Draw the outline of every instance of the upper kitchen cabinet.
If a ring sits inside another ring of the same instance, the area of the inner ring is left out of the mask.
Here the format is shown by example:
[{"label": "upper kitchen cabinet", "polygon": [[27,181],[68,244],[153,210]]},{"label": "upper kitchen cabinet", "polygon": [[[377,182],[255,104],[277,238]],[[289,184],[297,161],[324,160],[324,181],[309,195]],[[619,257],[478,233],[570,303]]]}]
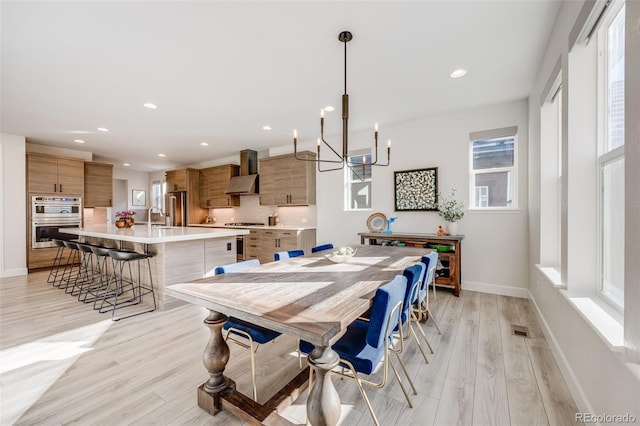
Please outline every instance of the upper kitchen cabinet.
[{"label": "upper kitchen cabinet", "polygon": [[96,163],[92,162],[84,162],[84,194],[85,196],[84,207],[112,207],[113,179],[113,165],[109,164]]},{"label": "upper kitchen cabinet", "polygon": [[[291,205],[308,205],[316,203],[316,192],[315,171],[316,163],[312,161],[302,161],[295,159],[294,153],[261,159],[259,168],[260,180],[260,204],[284,206]],[[308,151],[298,153],[298,157],[310,160],[316,159],[316,154]]]},{"label": "upper kitchen cabinet", "polygon": [[79,159],[61,158],[45,155],[30,153],[27,156],[27,184],[28,192],[38,194],[76,195],[82,196],[84,192],[84,161]]},{"label": "upper kitchen cabinet", "polygon": [[229,164],[220,166],[212,167],[200,170],[200,207],[203,208],[229,207],[240,206],[240,200],[238,195],[233,195],[225,194],[225,191],[229,184],[231,177],[239,176],[240,170],[240,166]]},{"label": "upper kitchen cabinet", "polygon": [[167,192],[187,191],[187,181],[188,169],[179,169],[177,170],[166,171],[166,187]]}]

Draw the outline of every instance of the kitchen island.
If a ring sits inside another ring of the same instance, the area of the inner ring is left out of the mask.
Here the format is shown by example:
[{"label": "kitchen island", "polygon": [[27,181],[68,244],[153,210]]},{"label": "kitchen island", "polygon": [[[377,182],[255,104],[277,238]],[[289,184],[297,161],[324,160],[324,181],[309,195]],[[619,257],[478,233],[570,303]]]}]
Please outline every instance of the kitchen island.
[{"label": "kitchen island", "polygon": [[[147,253],[152,256],[151,260],[152,276],[160,309],[163,309],[166,300],[165,289],[168,285],[190,281],[214,275],[215,266],[236,262],[236,239],[238,235],[248,234],[249,230],[237,229],[217,229],[157,226],[149,229],[147,225],[135,225],[131,228],[119,229],[112,225],[97,225],[83,228],[65,228],[62,232],[80,236],[81,241],[108,247]],[[148,272],[142,271],[141,277],[148,277]],[[143,263],[141,268],[146,268]]]}]

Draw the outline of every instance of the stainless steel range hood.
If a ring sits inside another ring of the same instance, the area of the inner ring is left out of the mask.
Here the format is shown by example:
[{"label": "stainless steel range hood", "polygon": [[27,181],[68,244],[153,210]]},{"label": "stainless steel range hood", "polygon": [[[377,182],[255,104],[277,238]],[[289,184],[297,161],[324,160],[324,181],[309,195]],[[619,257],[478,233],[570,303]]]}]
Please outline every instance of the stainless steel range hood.
[{"label": "stainless steel range hood", "polygon": [[259,193],[259,182],[257,172],[258,161],[257,156],[257,151],[249,150],[241,150],[240,169],[240,176],[232,177],[224,194],[237,195],[251,195]]}]

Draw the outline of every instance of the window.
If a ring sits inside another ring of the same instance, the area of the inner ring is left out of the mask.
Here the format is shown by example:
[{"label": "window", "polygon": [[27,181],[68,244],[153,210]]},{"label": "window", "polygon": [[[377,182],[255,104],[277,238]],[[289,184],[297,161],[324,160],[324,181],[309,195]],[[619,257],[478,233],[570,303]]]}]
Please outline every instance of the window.
[{"label": "window", "polygon": [[471,150],[470,193],[471,197],[470,204],[473,208],[513,208],[517,207],[516,197],[517,193],[516,164],[516,141],[515,132],[511,134],[502,134],[496,137],[473,138],[474,135],[502,133],[506,130],[512,130],[516,128],[510,128],[472,134]]},{"label": "window", "polygon": [[598,74],[599,102],[598,106],[599,142],[598,168],[599,172],[599,268],[598,281],[600,293],[604,299],[621,309],[624,305],[624,217],[625,205],[624,148],[624,90],[625,82],[624,65],[625,59],[624,46],[625,19],[624,4],[617,3],[606,16],[601,27],[598,31]]},{"label": "window", "polygon": [[540,164],[540,263],[545,266],[552,267],[561,273],[562,263],[561,255],[562,247],[562,214],[561,210],[562,200],[562,91],[561,83],[562,79],[562,72],[559,61],[558,66],[548,84],[549,89],[544,98],[540,110],[540,126],[541,130],[540,157],[544,159]]},{"label": "window", "polygon": [[[371,173],[371,150],[361,150],[349,154],[349,162],[353,166],[345,168],[345,210],[350,211],[371,209],[372,180]],[[367,164],[362,165],[364,159]]]},{"label": "window", "polygon": [[166,182],[160,181],[152,181],[152,206],[161,210],[159,211],[165,212],[165,202],[166,186]]}]

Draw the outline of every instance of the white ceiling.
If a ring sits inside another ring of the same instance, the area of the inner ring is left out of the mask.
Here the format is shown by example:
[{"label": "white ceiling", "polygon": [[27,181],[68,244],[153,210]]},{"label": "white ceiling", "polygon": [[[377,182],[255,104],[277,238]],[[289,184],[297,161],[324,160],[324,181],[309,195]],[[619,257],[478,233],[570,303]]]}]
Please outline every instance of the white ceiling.
[{"label": "white ceiling", "polygon": [[[340,99],[343,89],[343,46],[337,39],[338,32],[349,29],[355,37],[348,45],[348,86],[352,130],[372,128],[374,121],[379,121],[382,141],[394,137],[384,131],[386,125],[447,111],[528,97],[545,47],[560,7],[560,0],[442,1],[313,1],[232,1],[177,1],[173,2],[129,1],[1,1],[1,132],[25,136],[32,142],[93,152],[95,160],[121,165],[125,161],[138,170],[158,170],[232,155],[245,148],[262,149],[292,143],[292,130],[297,127],[301,140],[314,140],[319,131],[319,109],[330,104],[338,109],[326,115],[329,134],[340,130]],[[455,68],[467,68],[467,76],[453,81],[448,74]],[[148,101],[160,107],[153,111],[141,106]],[[97,132],[97,126],[111,129],[109,133]],[[72,142],[79,137],[87,142],[83,145]],[[260,128],[267,124],[274,129],[267,132]],[[156,157],[161,151],[167,158]]]}]

